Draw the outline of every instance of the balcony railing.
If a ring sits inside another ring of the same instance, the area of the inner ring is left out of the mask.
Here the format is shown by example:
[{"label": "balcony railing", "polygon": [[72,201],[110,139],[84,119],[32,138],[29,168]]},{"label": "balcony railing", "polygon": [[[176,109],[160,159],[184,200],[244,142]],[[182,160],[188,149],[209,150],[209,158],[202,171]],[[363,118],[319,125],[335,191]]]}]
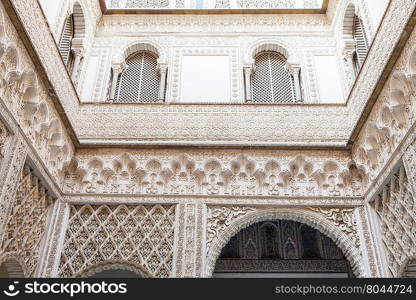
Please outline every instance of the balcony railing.
[{"label": "balcony railing", "polygon": [[108,9],[186,9],[285,9],[292,9],[296,10],[305,9],[323,9],[324,0],[105,0]]}]

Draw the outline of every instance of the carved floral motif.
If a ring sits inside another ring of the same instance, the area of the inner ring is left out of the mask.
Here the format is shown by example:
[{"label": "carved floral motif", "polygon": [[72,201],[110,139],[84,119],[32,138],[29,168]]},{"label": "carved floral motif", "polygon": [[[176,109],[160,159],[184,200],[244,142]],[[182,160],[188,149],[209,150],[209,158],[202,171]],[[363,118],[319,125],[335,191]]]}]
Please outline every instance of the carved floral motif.
[{"label": "carved floral motif", "polygon": [[206,249],[208,253],[210,246],[215,239],[223,233],[232,222],[235,221],[249,213],[255,211],[256,209],[252,207],[211,207],[208,209],[207,224],[207,232]]},{"label": "carved floral motif", "polygon": [[326,219],[331,221],[345,233],[353,240],[356,247],[359,248],[360,246],[360,240],[358,234],[356,220],[354,214],[354,209],[342,208],[313,208],[309,208],[309,209],[323,215]]}]

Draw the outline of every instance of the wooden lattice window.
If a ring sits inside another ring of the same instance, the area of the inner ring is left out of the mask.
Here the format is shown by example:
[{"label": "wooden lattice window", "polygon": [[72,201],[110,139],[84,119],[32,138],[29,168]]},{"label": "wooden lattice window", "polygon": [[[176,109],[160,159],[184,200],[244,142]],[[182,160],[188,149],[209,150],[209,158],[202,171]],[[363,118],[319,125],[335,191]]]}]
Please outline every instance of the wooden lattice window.
[{"label": "wooden lattice window", "polygon": [[127,68],[122,72],[117,81],[115,97],[115,102],[130,103],[150,103],[158,101],[158,97],[160,81],[160,77],[157,70],[157,59],[151,52],[144,51],[133,53],[126,61]]},{"label": "wooden lattice window", "polygon": [[356,55],[355,57],[356,69],[360,69],[364,62],[366,58],[368,51],[368,41],[365,30],[364,25],[361,19],[357,16],[354,17],[353,30],[353,35],[356,45]]},{"label": "wooden lattice window", "polygon": [[416,260],[409,262],[403,276],[405,278],[416,278]]},{"label": "wooden lattice window", "polygon": [[270,51],[264,51],[256,55],[255,60],[255,71],[252,77],[252,89],[253,101],[254,103],[275,104],[288,104],[295,103],[296,99],[295,94],[294,79],[288,71],[286,67],[286,63],[287,59],[281,53]]},{"label": "wooden lattice window", "polygon": [[66,66],[69,67],[71,63],[71,51],[72,41],[74,37],[74,22],[73,15],[67,17],[65,21],[59,44],[59,50],[63,60]]}]

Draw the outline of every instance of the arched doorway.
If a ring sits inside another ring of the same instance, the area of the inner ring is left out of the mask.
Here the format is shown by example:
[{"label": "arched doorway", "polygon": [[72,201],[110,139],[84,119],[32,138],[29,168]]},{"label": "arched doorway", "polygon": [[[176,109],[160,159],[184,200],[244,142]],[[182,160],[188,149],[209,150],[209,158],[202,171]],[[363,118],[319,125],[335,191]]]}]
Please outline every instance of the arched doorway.
[{"label": "arched doorway", "polygon": [[317,230],[305,224],[289,220],[274,220],[255,223],[241,230],[229,240],[228,244],[223,248],[215,266],[213,277],[253,277],[266,278],[311,277],[325,277],[344,278],[353,277],[350,266],[341,249],[329,238]]},{"label": "arched doorway", "polygon": [[112,263],[104,263],[97,265],[92,266],[88,268],[75,277],[92,278],[144,278],[151,277],[148,271],[139,266],[133,264],[123,263],[116,263],[110,262]]},{"label": "arched doorway", "polygon": [[22,268],[19,262],[13,259],[9,259],[0,264],[0,278],[25,278],[24,273]]},{"label": "arched doorway", "polygon": [[142,276],[130,270],[123,269],[113,268],[114,269],[102,270],[89,276],[89,278],[142,278]]}]

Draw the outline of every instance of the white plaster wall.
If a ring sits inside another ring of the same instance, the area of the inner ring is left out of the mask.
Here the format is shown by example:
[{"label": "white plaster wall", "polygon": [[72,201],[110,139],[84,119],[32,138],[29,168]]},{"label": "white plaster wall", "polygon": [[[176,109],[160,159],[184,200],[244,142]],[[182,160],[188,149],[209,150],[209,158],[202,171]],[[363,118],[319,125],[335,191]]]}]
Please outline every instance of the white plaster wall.
[{"label": "white plaster wall", "polygon": [[90,58],[86,69],[85,80],[84,84],[85,88],[83,89],[81,99],[85,102],[91,102],[93,98],[94,87],[97,79],[98,72],[99,66],[99,62],[100,58],[97,56],[91,56]]},{"label": "white plaster wall", "polygon": [[343,95],[342,87],[340,77],[340,73],[336,58],[335,56],[330,56],[315,56],[314,59],[316,76],[318,84],[319,95],[320,103],[331,103],[331,104],[344,102]]},{"label": "white plaster wall", "polygon": [[372,24],[372,29],[373,27],[375,32],[376,31],[380,23],[390,1],[391,0],[364,0],[366,5],[368,9],[370,19]]},{"label": "white plaster wall", "polygon": [[55,26],[56,19],[59,11],[63,5],[63,1],[61,0],[39,0],[39,2],[46,17],[48,21],[48,22],[52,28]]},{"label": "white plaster wall", "polygon": [[187,55],[182,57],[182,65],[180,102],[193,103],[213,103],[217,102],[228,103],[230,102],[230,79],[229,56],[207,56]]}]

